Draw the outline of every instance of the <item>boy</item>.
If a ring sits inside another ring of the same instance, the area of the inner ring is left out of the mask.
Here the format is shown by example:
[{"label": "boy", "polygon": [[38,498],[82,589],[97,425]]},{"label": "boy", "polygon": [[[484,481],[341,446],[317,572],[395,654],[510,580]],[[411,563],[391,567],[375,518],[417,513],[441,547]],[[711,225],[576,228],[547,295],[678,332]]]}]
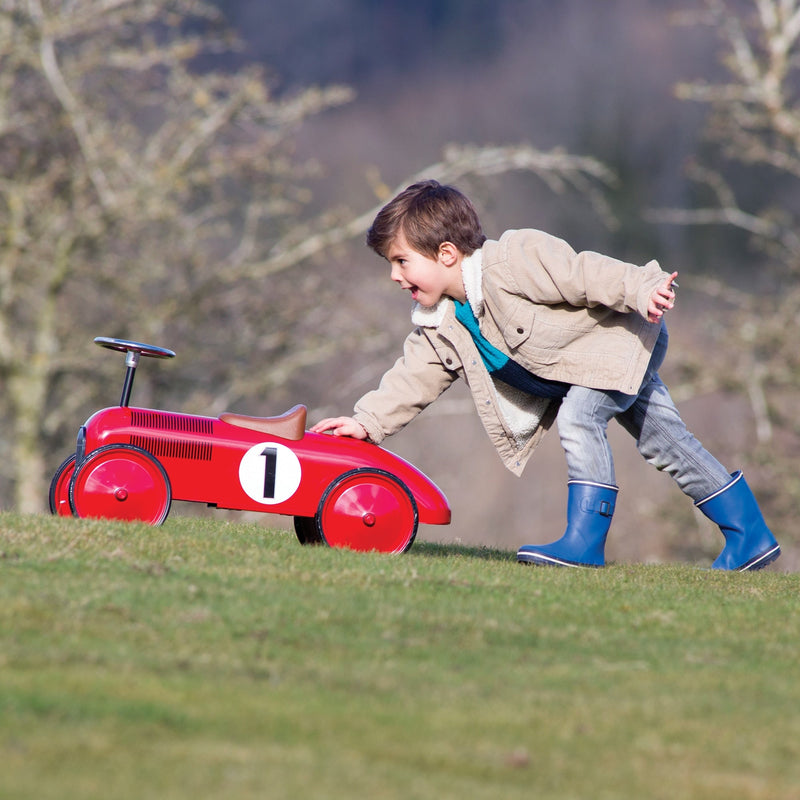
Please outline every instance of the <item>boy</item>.
[{"label": "boy", "polygon": [[780,548],[765,523],[755,499],[740,471],[731,475],[687,429],[658,373],[669,341],[662,315],[674,305],[676,272],[665,274],[654,260],[642,268],[591,252],[576,253],[562,240],[536,230],[507,231],[497,242],[484,237],[475,208],[460,191],[431,180],[409,186],[379,212],[367,234],[367,245],[391,264],[391,279],[412,293],[414,330],[406,339],[403,355],[383,377],[379,386],[356,402],[354,417],[325,418],[310,429],[378,442],[403,427],[460,376],[467,380],[480,418],[506,467],[519,476],[538,442],[556,418],[568,469],[567,529],[560,539],[545,545],[523,545],[516,554],[520,563],[597,568],[605,565],[604,549],[618,491],[606,428],[613,417],[634,437],[641,455],[656,468],[668,472],[701,511],[721,528],[727,542],[712,568],[742,571],[760,569],[780,556]]}]

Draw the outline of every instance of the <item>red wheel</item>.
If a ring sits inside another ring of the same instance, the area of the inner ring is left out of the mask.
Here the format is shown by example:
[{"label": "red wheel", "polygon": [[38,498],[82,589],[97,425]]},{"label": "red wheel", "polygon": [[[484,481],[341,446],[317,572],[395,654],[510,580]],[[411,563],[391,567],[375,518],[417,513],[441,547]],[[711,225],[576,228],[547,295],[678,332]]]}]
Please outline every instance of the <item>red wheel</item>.
[{"label": "red wheel", "polygon": [[366,469],[357,469],[342,475],[328,487],[320,502],[316,518],[319,529],[325,542],[331,547],[345,547],[360,551],[377,551],[389,553],[403,553],[410,547],[416,535],[418,524],[418,512],[415,500],[406,486],[389,473],[380,470]]},{"label": "red wheel", "polygon": [[108,445],[95,450],[87,456],[75,472],[69,487],[70,502],[76,516],[138,521],[159,525],[167,518],[171,504],[171,488],[167,474],[158,460],[145,450],[131,445]]},{"label": "red wheel", "polygon": [[69,497],[69,485],[74,471],[76,455],[72,454],[57,469],[51,482],[49,493],[49,505],[51,513],[55,515],[66,516],[72,516],[73,514],[70,504]]}]

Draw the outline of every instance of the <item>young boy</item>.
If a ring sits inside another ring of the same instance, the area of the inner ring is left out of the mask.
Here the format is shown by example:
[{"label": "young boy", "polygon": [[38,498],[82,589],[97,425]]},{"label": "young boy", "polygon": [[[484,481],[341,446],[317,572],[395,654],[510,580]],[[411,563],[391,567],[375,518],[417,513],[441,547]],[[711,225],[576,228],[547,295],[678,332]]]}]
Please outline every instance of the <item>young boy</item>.
[{"label": "young boy", "polygon": [[563,241],[538,230],[509,230],[496,241],[487,240],[471,202],[456,189],[428,180],[409,186],[379,212],[367,235],[367,245],[391,264],[391,278],[412,295],[414,331],[405,340],[404,354],[382,378],[380,386],[357,401],[354,416],[323,419],[311,430],[379,442],[398,431],[461,376],[469,385],[479,417],[505,465],[519,476],[538,442],[556,417],[568,468],[567,527],[561,538],[547,545],[523,545],[516,554],[519,561],[532,564],[583,567],[604,567],[604,549],[617,495],[613,458],[606,436],[607,423],[614,417],[634,438],[644,460],[669,473],[700,510],[720,527],[727,543],[712,568],[741,571],[759,569],[779,557],[781,549],[765,523],[755,499],[740,471],[731,475],[686,428],[658,372],[668,346],[663,314],[674,306],[676,272],[665,274],[654,260],[640,268],[593,252],[576,253]]}]

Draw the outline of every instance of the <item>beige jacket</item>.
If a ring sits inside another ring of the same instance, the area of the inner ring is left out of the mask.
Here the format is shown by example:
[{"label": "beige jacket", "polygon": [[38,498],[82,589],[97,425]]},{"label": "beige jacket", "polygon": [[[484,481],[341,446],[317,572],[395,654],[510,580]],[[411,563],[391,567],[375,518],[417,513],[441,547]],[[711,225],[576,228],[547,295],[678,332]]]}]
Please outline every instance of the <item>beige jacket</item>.
[{"label": "beige jacket", "polygon": [[[539,377],[632,395],[637,394],[661,325],[647,322],[647,304],[654,288],[669,277],[654,260],[641,267],[591,252],[576,253],[565,241],[536,230],[507,231],[498,241],[489,241],[462,262],[462,270],[467,297],[487,340]],[[413,306],[412,321],[417,327],[405,340],[403,355],[384,375],[379,386],[356,402],[355,417],[375,444],[401,429],[460,377],[466,379],[482,423],[505,465],[518,476],[555,418],[559,403],[529,395],[491,378],[468,331],[456,319],[453,301],[445,297],[434,307]]]}]

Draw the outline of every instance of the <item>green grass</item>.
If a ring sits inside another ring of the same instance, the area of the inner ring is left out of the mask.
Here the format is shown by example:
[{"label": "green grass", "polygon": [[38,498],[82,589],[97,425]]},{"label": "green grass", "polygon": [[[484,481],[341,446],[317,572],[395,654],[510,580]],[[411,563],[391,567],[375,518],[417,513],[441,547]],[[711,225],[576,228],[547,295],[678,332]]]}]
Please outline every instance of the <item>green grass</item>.
[{"label": "green grass", "polygon": [[800,575],[776,573],[724,574],[687,567],[623,565],[591,572],[520,567],[509,553],[418,543],[402,557],[300,547],[292,534],[269,532],[258,526],[174,517],[161,528],[2,513],[0,522],[0,797],[48,799],[288,798],[497,798],[796,799],[800,794]]}]

